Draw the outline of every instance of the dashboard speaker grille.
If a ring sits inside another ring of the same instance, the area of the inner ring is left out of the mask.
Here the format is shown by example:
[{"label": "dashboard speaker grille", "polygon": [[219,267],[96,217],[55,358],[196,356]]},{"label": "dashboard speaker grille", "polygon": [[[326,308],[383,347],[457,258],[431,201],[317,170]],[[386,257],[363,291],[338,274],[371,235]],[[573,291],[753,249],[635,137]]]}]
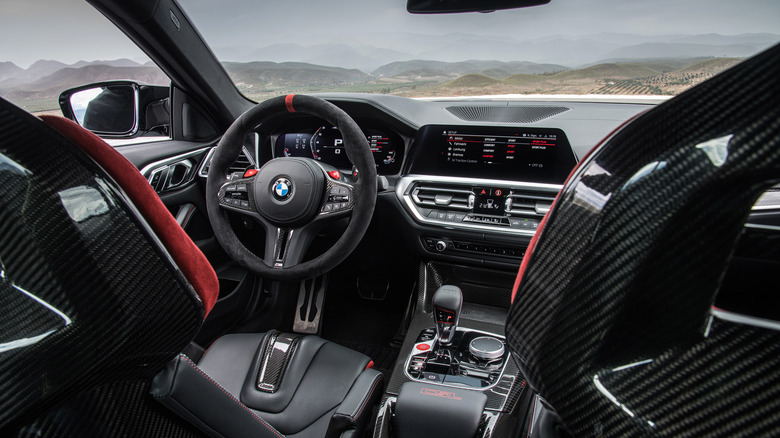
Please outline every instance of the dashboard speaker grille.
[{"label": "dashboard speaker grille", "polygon": [[559,106],[462,106],[450,106],[445,109],[461,120],[475,122],[492,122],[515,123],[530,123],[537,122],[569,110],[571,108]]}]

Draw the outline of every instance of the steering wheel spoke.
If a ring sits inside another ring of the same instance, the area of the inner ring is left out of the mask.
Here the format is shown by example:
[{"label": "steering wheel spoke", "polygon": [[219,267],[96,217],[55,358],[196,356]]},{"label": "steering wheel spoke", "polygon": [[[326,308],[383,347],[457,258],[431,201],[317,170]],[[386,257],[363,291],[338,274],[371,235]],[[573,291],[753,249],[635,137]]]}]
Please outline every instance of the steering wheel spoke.
[{"label": "steering wheel spoke", "polygon": [[313,223],[301,227],[293,228],[278,227],[265,220],[260,220],[266,230],[266,236],[264,254],[264,260],[267,265],[274,269],[278,269],[289,268],[298,265],[302,260],[310,244],[317,232],[322,227]]},{"label": "steering wheel spoke", "polygon": [[288,254],[289,247],[295,233],[295,229],[285,228],[276,228],[275,236],[268,236],[266,242],[266,260],[271,262],[274,268],[283,268]]},{"label": "steering wheel spoke", "polygon": [[256,204],[252,195],[252,189],[254,182],[254,178],[245,178],[237,180],[228,181],[221,185],[217,195],[219,206],[226,210],[232,211],[255,218],[259,218],[259,214]]},{"label": "steering wheel spoke", "polygon": [[353,210],[355,203],[355,189],[353,185],[344,181],[337,181],[329,178],[327,182],[326,194],[320,207],[319,217],[343,216],[339,213],[348,213]]}]

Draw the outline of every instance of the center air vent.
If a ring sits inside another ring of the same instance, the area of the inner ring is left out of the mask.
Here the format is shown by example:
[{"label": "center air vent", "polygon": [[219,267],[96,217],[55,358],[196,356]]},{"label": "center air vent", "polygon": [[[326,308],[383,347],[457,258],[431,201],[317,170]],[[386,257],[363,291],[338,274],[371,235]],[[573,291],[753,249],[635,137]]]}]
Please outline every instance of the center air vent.
[{"label": "center air vent", "polygon": [[475,106],[466,105],[462,106],[450,106],[445,109],[461,120],[473,122],[527,123],[532,123],[540,121],[569,110],[569,107],[555,106]]},{"label": "center air vent", "polygon": [[546,196],[533,193],[527,193],[520,191],[514,191],[509,197],[509,201],[507,204],[507,212],[511,214],[522,215],[544,215],[548,212],[554,200],[554,196]]},{"label": "center air vent", "polygon": [[417,186],[412,193],[412,197],[415,203],[420,206],[430,208],[452,209],[459,210],[469,210],[473,205],[473,195],[471,191],[462,189],[438,186]]},{"label": "center air vent", "polygon": [[[535,232],[543,217],[550,209],[556,195],[562,187],[550,184],[528,183],[444,176],[406,175],[397,181],[396,194],[414,220],[427,226],[529,236]],[[436,240],[429,245],[435,251]]]}]

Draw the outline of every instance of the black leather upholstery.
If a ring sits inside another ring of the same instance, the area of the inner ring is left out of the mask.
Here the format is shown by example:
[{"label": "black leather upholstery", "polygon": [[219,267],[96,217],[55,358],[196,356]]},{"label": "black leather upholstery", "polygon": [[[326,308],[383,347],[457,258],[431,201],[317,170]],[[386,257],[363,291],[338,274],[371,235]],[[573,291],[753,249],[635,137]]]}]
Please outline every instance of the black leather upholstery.
[{"label": "black leather upholstery", "polygon": [[476,436],[487,399],[486,395],[482,392],[466,389],[447,387],[416,382],[407,382],[402,385],[396,403],[395,414],[399,438],[427,438],[436,437],[459,438],[472,438]]},{"label": "black leather upholstery", "polygon": [[269,334],[232,334],[220,338],[205,353],[197,364],[182,354],[152,381],[152,394],[161,402],[212,436],[227,437],[241,437],[248,436],[271,437],[292,436],[301,437],[348,436],[363,429],[371,416],[371,410],[381,397],[383,386],[382,373],[368,367],[370,359],[362,354],[314,336],[304,336],[297,342],[277,390],[272,393],[257,390],[257,381]]}]

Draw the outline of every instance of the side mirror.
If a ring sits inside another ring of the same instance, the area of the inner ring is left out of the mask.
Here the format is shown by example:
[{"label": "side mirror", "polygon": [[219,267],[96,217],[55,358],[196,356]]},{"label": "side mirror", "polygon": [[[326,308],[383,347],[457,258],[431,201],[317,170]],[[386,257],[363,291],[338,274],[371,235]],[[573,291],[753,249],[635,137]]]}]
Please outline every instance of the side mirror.
[{"label": "side mirror", "polygon": [[59,104],[64,116],[76,122],[83,127],[101,136],[108,137],[130,138],[146,134],[153,131],[160,135],[168,135],[170,121],[168,99],[168,87],[146,85],[128,81],[110,81],[85,85],[66,90],[60,94]]}]

